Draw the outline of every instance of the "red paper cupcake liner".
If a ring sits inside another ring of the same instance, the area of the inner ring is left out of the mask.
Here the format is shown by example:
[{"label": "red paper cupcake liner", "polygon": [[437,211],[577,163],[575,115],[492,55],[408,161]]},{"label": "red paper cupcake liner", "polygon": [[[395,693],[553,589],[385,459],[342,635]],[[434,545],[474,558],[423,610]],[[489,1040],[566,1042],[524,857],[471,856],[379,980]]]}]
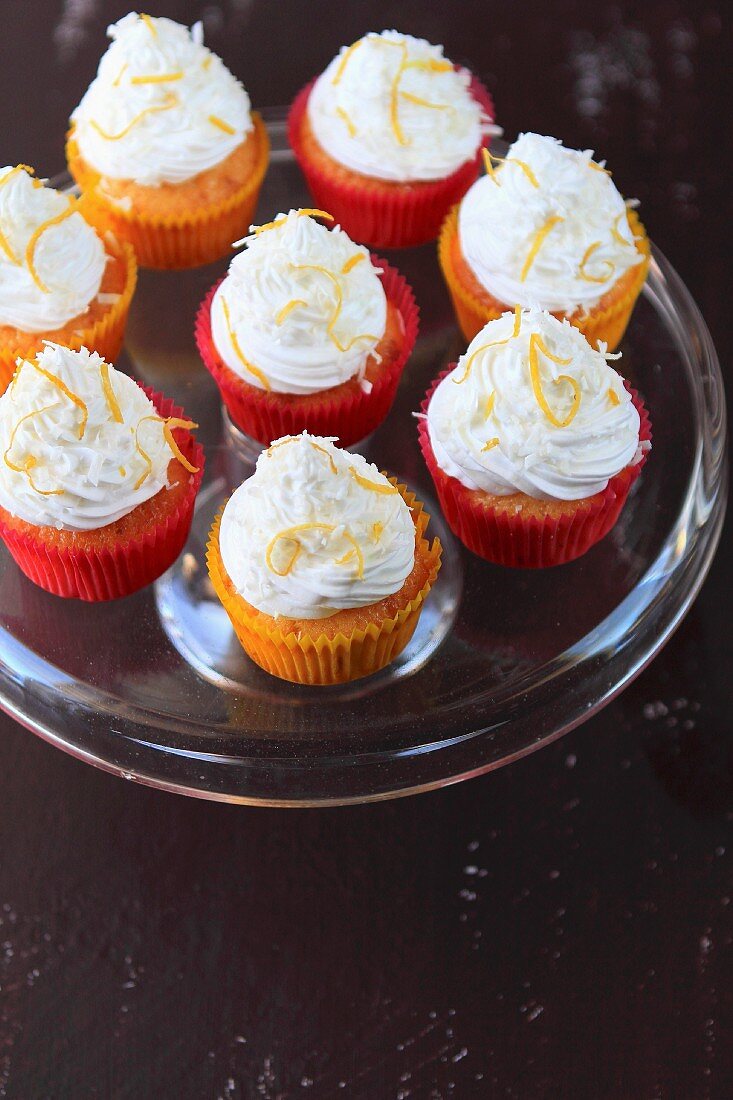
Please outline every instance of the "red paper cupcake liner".
[{"label": "red paper cupcake liner", "polygon": [[392,405],[400,378],[417,338],[419,312],[411,287],[399,272],[377,256],[371,255],[372,263],[383,270],[380,278],[388,301],[399,311],[404,327],[403,341],[399,354],[389,363],[383,363],[369,393],[349,383],[334,387],[305,401],[297,395],[280,394],[262,390],[245,382],[223,362],[214,345],[211,329],[211,302],[222,280],[213,286],[199,308],[195,330],[196,340],[203,362],[216,381],[233,422],[247,435],[265,445],[283,436],[299,434],[305,430],[317,435],[337,437],[341,447],[350,446],[371,433],[384,420]]},{"label": "red paper cupcake liner", "polygon": [[[646,459],[645,450],[636,465],[627,467],[610,480],[604,491],[577,503],[575,511],[560,516],[526,517],[520,512],[511,514],[487,505],[486,495],[470,490],[441,469],[433,452],[425,417],[420,417],[418,430],[420,447],[434,482],[443,513],[452,531],[470,551],[496,564],[522,568],[542,568],[561,564],[577,559],[608,533],[616,522],[633,483],[639,475]],[[640,442],[651,441],[651,422],[639,394],[625,383],[640,417]],[[435,389],[456,365],[452,364],[435,379],[421,406],[421,412],[426,413]]]},{"label": "red paper cupcake liner", "polygon": [[[198,467],[198,473],[190,475],[187,492],[174,511],[162,521],[139,536],[116,546],[91,550],[87,548],[60,548],[43,540],[43,528],[38,528],[38,534],[18,530],[0,520],[0,535],[18,566],[35,584],[57,596],[94,602],[111,600],[129,595],[153,582],[172,565],[183,549],[190,529],[196,496],[203,476],[204,451],[188,430],[176,429],[174,433],[178,446],[191,464]],[[181,417],[184,413],[172,400],[141,386],[161,417]]]},{"label": "red paper cupcake liner", "polygon": [[[478,176],[481,159],[480,152],[442,180],[404,184],[392,184],[355,173],[329,172],[327,166],[314,162],[302,140],[302,130],[308,99],[315,81],[311,81],[295,98],[288,115],[288,138],[317,206],[330,212],[352,239],[376,248],[396,248],[416,246],[434,240],[449,209],[460,200]],[[494,119],[494,106],[491,96],[478,79],[472,75],[470,92],[489,118]]]}]

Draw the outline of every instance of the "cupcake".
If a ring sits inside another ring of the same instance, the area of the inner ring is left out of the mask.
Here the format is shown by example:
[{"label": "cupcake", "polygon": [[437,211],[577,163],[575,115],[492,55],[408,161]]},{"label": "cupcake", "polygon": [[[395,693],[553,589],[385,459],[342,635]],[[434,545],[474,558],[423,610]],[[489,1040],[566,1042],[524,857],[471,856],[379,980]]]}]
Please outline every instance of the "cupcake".
[{"label": "cupcake", "polygon": [[135,288],[137,267],[132,249],[109,233],[99,234],[82,216],[80,204],[71,196],[57,191],[34,178],[34,170],[24,164],[0,169],[0,395],[11,380],[18,357],[27,358],[40,351],[46,338],[76,349],[85,345],[112,361],[119,353],[130,303]]},{"label": "cupcake", "polygon": [[470,341],[488,321],[515,307],[537,306],[559,317],[568,317],[594,347],[601,341],[612,351],[618,346],[647,275],[650,247],[643,228],[631,204],[624,202],[604,164],[593,161],[591,152],[566,149],[556,139],[527,132],[512,145],[503,161],[485,154],[486,174],[476,182],[447,218],[440,235],[439,258],[464,336]]},{"label": "cupcake", "polygon": [[107,29],[112,44],[101,60],[97,75],[72,116],[67,145],[68,167],[81,188],[87,217],[96,225],[110,229],[133,245],[141,265],[157,268],[183,268],[209,263],[223,256],[251,222],[268,161],[269,142],[260,116],[251,113],[249,96],[219,58],[203,45],[201,23],[190,30],[168,19],[131,13]]},{"label": "cupcake", "polygon": [[203,467],[203,452],[189,432],[194,426],[171,401],[141,388],[136,382],[113,368],[98,354],[83,348],[76,352],[48,341],[36,358],[20,361],[15,377],[0,402],[0,536],[22,571],[37,585],[57,595],[97,602],[127,595],[152,582],[174,562],[187,538]]},{"label": "cupcake", "polygon": [[580,556],[612,529],[650,448],[650,424],[642,403],[611,365],[603,343],[597,350],[568,322],[539,310],[517,310],[485,325],[459,362],[438,378],[427,395],[419,425],[420,444],[450,528],[473,553],[498,564],[533,568],[561,564]]},{"label": "cupcake", "polygon": [[211,531],[208,554],[210,578],[245,651],[263,669],[284,679],[305,684],[338,684],[371,674],[394,660],[410,640],[425,600],[439,571],[441,548],[437,538],[431,545],[424,536],[428,518],[413,495],[361,457],[336,448],[331,439],[305,434],[282,438],[261,454],[254,474],[235,491]]},{"label": "cupcake", "polygon": [[493,103],[477,79],[445,58],[442,47],[395,31],[369,34],[340,51],[323,73],[297,96],[289,115],[289,139],[317,204],[329,210],[352,238],[375,247],[392,248],[417,245],[436,238],[443,218],[478,176],[480,147],[492,130]]},{"label": "cupcake", "polygon": [[329,229],[315,220],[316,216],[332,221],[331,214],[313,210],[293,210],[254,230],[243,242],[248,247],[233,259],[227,276],[212,289],[200,308],[195,334],[202,359],[216,380],[233,422],[245,433],[265,445],[282,436],[303,431],[336,437],[346,447],[365,437],[381,423],[392,405],[400,376],[416,340],[418,315],[411,289],[394,269],[352,242],[342,228]]}]

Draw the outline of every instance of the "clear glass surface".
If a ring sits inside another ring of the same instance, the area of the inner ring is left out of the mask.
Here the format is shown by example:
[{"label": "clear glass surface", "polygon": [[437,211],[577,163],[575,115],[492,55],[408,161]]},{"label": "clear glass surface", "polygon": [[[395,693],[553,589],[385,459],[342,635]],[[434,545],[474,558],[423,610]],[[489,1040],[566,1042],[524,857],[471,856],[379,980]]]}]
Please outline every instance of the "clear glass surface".
[{"label": "clear glass surface", "polygon": [[[183,273],[141,272],[120,366],[178,400],[198,423],[207,454],[207,471],[189,544],[174,568],[154,586],[125,600],[96,606],[61,600],[39,590],[22,576],[0,543],[0,705],[28,728],[80,758],[132,780],[202,797],[241,803],[290,806],[373,800],[441,786],[507,764],[574,728],[615,696],[652,659],[685,615],[707,571],[723,524],[727,488],[725,405],[721,373],[708,331],[685,286],[656,248],[648,283],[623,343],[622,371],[643,394],[652,417],[654,447],[617,525],[606,539],[575,563],[547,571],[511,571],[470,556],[448,533],[433,502],[432,485],[418,449],[413,414],[433,376],[463,350],[432,245],[388,256],[411,281],[421,308],[421,334],[389,418],[360,449],[382,467],[399,475],[426,501],[445,549],[443,570],[405,655],[386,671],[344,687],[305,689],[276,680],[254,666],[241,651],[208,583],[203,555],[210,520],[230,490],[250,471],[258,449],[223,417],[214,383],[198,360],[192,333],[196,307],[227,262]],[[310,200],[287,147],[281,111],[267,114],[274,154],[261,198],[261,220]]]}]

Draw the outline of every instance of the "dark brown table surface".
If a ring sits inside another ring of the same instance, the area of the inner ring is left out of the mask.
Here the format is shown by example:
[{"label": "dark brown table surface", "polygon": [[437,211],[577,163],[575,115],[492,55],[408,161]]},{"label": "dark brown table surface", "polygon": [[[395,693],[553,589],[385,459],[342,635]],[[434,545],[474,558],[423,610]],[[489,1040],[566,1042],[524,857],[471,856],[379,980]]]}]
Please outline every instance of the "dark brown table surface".
[{"label": "dark brown table surface", "polygon": [[[0,1097],[28,1100],[51,1098],[416,1098],[726,1098],[733,1095],[733,695],[731,529],[729,525],[712,572],[687,620],[659,658],[615,704],[553,747],[497,773],[438,793],[381,805],[322,811],[269,811],[200,803],[128,784],[73,761],[0,716]],[[368,30],[392,26],[445,43],[447,54],[474,67],[495,95],[499,119],[511,139],[521,128],[550,133],[608,158],[621,191],[639,197],[648,231],[681,272],[703,310],[727,372],[731,351],[731,10],[725,1],[651,0],[643,5],[567,0],[503,3],[228,1],[220,6],[161,1],[153,11],[189,22],[203,14],[208,41],[247,85],[255,105],[285,103],[339,48]],[[0,0],[0,163],[29,162],[49,176],[61,169],[66,118],[94,73],[106,23],[124,14],[126,4],[88,0]]]}]

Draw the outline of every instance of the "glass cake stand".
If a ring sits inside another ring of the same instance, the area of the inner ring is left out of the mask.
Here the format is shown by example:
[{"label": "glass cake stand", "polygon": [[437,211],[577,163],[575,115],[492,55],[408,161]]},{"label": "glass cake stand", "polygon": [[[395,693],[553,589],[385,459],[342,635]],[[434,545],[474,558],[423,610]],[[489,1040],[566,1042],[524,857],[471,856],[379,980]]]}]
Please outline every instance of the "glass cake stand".
[{"label": "glass cake stand", "polygon": [[[717,544],[724,515],[727,485],[725,403],[719,364],[704,321],[679,276],[655,248],[648,283],[625,338],[621,370],[644,395],[653,423],[654,448],[614,531],[576,563],[545,571],[515,571],[493,566],[463,551],[443,525],[417,444],[414,413],[432,377],[464,349],[431,245],[389,256],[412,283],[421,309],[421,334],[389,418],[358,450],[408,483],[426,503],[444,547],[444,566],[409,647],[395,664],[375,676],[341,687],[304,689],[269,677],[244,656],[207,580],[203,549],[211,519],[229,492],[251,471],[259,449],[224,418],[214,384],[198,360],[192,333],[196,306],[228,264],[181,273],[141,272],[120,367],[177,399],[199,424],[208,464],[189,543],[174,568],[150,589],[118,602],[93,606],[51,597],[24,579],[0,543],[0,705],[27,728],[81,759],[133,781],[215,800],[274,806],[333,804],[374,800],[438,787],[499,767],[557,738],[591,716],[625,687],[659,651],[684,616],[704,579]],[[284,111],[267,113],[274,153],[260,202],[260,220],[311,202],[285,140]]]}]

